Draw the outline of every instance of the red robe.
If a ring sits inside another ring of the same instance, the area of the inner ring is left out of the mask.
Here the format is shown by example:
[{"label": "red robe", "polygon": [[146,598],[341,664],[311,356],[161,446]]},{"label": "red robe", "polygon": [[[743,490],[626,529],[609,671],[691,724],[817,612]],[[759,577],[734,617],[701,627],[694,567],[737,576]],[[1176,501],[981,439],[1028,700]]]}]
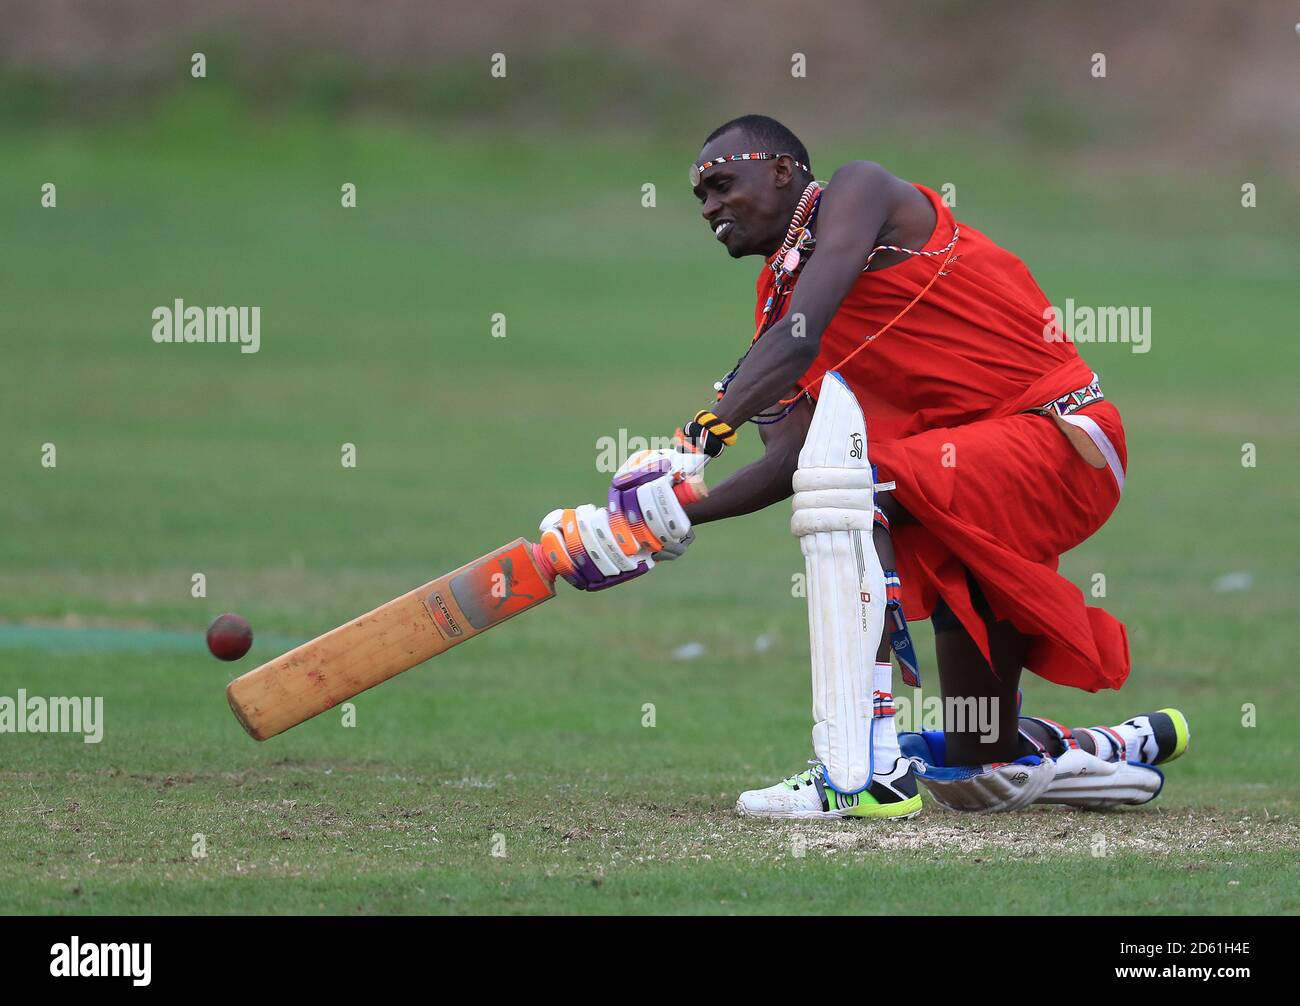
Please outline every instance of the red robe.
[{"label": "red robe", "polygon": [[[1091,419],[1109,448],[1115,471],[1087,464],[1050,417],[1025,412],[1089,384],[1093,375],[1070,341],[1045,338],[1049,302],[1021,261],[966,224],[958,224],[935,192],[920,185],[939,218],[925,251],[944,249],[960,225],[955,260],[903,317],[848,362],[841,362],[910,302],[939,269],[944,257],[911,257],[894,266],[861,274],[821,338],[819,357],[798,384],[815,396],[823,373],[837,368],[856,394],[866,416],[870,456],[882,481],[896,480],[895,497],[916,520],[895,526],[894,536],[907,618],[928,618],[941,596],[988,657],[987,629],[973,607],[966,583],[966,569],[976,578],[994,614],[1032,638],[1026,666],[1048,680],[1089,690],[1121,687],[1130,669],[1125,626],[1103,610],[1087,606],[1080,590],[1057,573],[1059,556],[1095,533],[1117,505],[1127,456],[1120,413],[1108,400],[1089,405],[1078,414]],[[756,323],[770,291],[773,273],[764,267],[757,283]]]}]

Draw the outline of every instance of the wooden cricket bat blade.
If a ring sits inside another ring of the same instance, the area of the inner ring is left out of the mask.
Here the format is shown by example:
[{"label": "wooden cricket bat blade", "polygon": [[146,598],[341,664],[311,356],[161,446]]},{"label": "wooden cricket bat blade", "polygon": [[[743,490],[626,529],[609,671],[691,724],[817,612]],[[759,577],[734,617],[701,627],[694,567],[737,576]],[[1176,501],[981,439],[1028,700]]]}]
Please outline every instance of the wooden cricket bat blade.
[{"label": "wooden cricket bat blade", "polygon": [[258,741],[268,739],[554,596],[554,573],[540,550],[522,537],[447,574],[429,582],[242,675],[226,687],[231,710],[247,732]]}]

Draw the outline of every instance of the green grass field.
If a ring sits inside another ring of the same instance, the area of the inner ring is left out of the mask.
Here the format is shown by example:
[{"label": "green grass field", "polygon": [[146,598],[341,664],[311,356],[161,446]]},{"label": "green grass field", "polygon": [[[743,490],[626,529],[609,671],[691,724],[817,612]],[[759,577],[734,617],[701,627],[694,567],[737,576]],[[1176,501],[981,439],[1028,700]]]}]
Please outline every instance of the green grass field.
[{"label": "green grass field", "polygon": [[[958,216],[1021,254],[1055,302],[1152,305],[1154,348],[1082,347],[1127,419],[1131,477],[1112,523],[1064,560],[1062,571],[1083,587],[1104,572],[1108,607],[1129,623],[1135,670],[1124,692],[1089,695],[1028,681],[1026,707],[1071,723],[1107,723],[1169,703],[1188,711],[1194,743],[1154,805],[1120,814],[1045,810],[988,820],[936,810],[895,826],[761,824],[733,817],[735,794],[801,768],[809,748],[806,611],[789,586],[802,561],[784,508],[705,528],[690,555],[631,586],[588,597],[564,587],[548,606],[359,698],[355,728],[333,712],[260,746],[242,734],[222,694],[233,674],[522,533],[553,507],[602,498],[608,475],[595,470],[599,436],[663,435],[702,402],[748,341],[756,259],[734,264],[709,238],[683,180],[697,137],[680,136],[680,149],[610,138],[531,146],[389,126],[253,120],[220,101],[171,107],[145,125],[9,133],[0,140],[0,301],[4,302],[0,459],[0,695],[103,695],[106,735],[96,746],[69,735],[0,735],[0,911],[12,913],[303,913],[1296,912],[1300,823],[1295,774],[1300,705],[1293,677],[1300,451],[1295,320],[1300,204],[1260,177],[1260,209],[1241,209],[1236,173],[1123,175],[972,142],[865,141],[813,152],[822,177],[844,158],[869,157],[918,182],[958,185]],[[261,305],[262,350],[153,344],[150,311],[179,297],[192,304]],[[203,650],[202,628],[226,609],[249,616],[259,641],[238,665],[220,664]],[[715,480],[757,452],[753,433],[709,475]],[[1247,590],[1215,590],[1228,573],[1249,573]],[[358,208],[340,208],[340,185],[358,185]],[[57,184],[57,209],[39,207],[44,182]],[[699,660],[671,657],[687,641],[705,647]],[[357,445],[357,468],[340,466],[342,443]],[[641,207],[643,183],[658,185],[658,207]],[[190,597],[193,573],[207,575],[207,598]],[[493,313],[507,315],[506,338],[491,336]],[[57,468],[41,467],[44,443],[57,446]],[[1245,442],[1257,445],[1258,467],[1242,467]],[[917,639],[932,671],[930,630]]]}]

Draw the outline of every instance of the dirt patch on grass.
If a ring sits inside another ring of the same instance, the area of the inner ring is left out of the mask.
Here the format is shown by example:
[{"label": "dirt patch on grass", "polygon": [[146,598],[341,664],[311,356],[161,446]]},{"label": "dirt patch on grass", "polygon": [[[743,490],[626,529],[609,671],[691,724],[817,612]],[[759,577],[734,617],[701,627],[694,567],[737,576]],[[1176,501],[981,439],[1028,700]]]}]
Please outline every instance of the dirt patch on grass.
[{"label": "dirt patch on grass", "polygon": [[1086,812],[1046,807],[1012,815],[962,815],[929,805],[922,817],[902,822],[841,822],[825,827],[813,822],[768,824],[767,848],[796,856],[889,852],[931,854],[979,860],[984,857],[999,858],[1049,859],[1064,856],[1106,856],[1127,853],[1150,857],[1205,854],[1217,859],[1230,859],[1233,853],[1246,854],[1300,848],[1300,822],[1253,811],[1249,813],[1208,810]]},{"label": "dirt patch on grass", "polygon": [[1300,857],[1300,823],[1292,817],[1214,808],[1166,811],[1154,808],[1098,813],[1046,807],[1011,815],[962,815],[930,805],[920,817],[906,821],[763,821],[736,818],[728,809],[665,814],[660,810],[607,808],[593,815],[591,806],[558,807],[529,821],[541,854],[586,858],[591,865],[615,866],[639,863],[743,860],[757,865],[795,859],[823,857],[869,858],[885,853],[916,860],[1004,860],[1046,861],[1068,858],[1134,855],[1153,859],[1190,857],[1230,863],[1234,857],[1290,849]]}]

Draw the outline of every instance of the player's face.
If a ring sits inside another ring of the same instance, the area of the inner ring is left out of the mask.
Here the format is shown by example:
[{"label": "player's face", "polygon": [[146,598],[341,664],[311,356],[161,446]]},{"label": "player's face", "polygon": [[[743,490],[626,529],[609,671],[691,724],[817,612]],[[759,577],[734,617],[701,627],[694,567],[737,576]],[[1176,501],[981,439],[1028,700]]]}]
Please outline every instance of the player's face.
[{"label": "player's face", "polygon": [[[770,255],[780,248],[790,218],[783,197],[788,188],[791,176],[788,157],[775,160],[724,162],[706,170],[693,192],[701,202],[701,213],[716,239],[722,243],[733,258],[751,255]],[[718,138],[701,151],[698,161],[733,153],[750,152],[753,142],[742,135],[730,133]]]}]

